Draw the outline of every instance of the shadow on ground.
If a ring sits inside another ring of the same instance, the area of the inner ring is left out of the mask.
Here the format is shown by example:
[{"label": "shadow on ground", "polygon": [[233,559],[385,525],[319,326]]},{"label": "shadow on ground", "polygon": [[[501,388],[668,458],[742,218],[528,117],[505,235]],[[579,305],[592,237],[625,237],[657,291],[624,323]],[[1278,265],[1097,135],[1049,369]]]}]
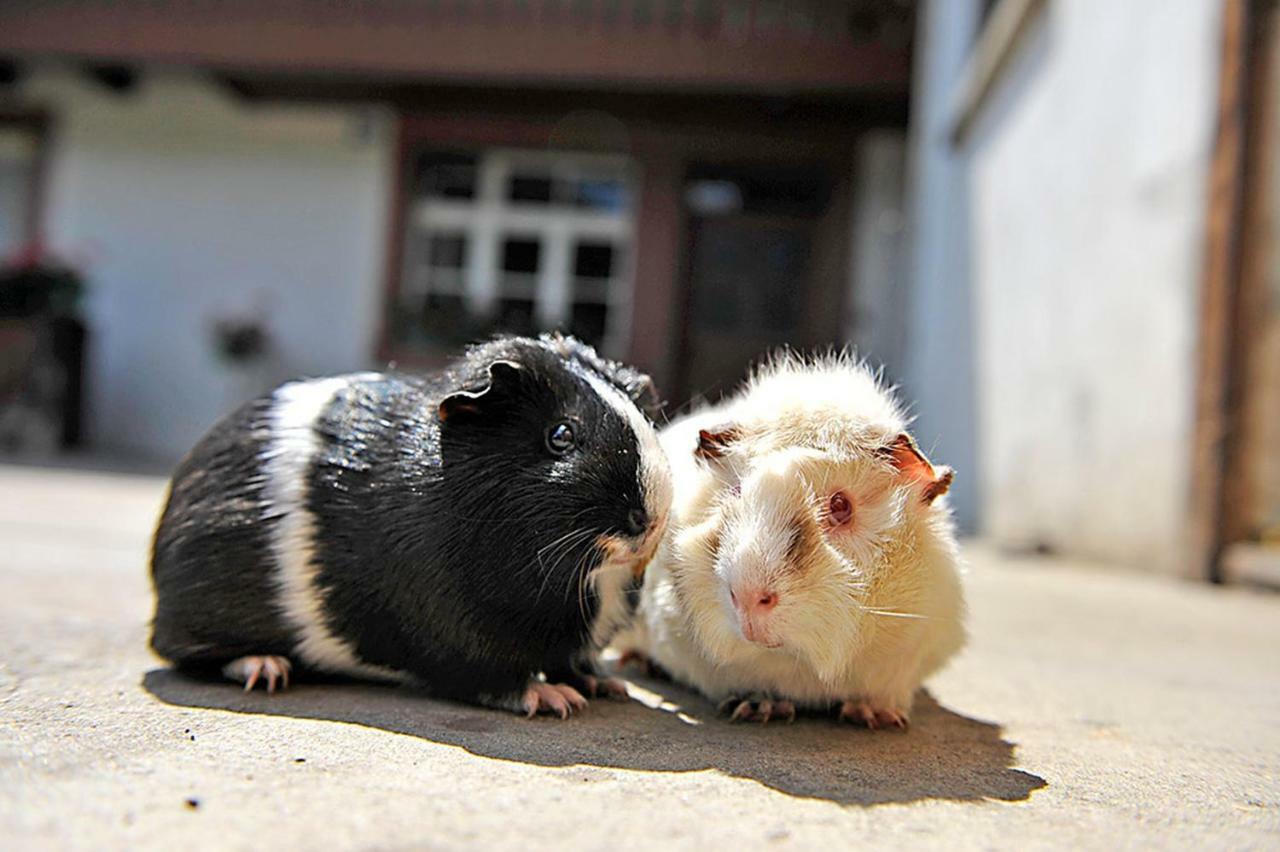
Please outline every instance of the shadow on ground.
[{"label": "shadow on ground", "polygon": [[917,700],[910,732],[869,731],[820,718],[804,718],[792,725],[774,723],[767,726],[732,724],[716,716],[708,702],[671,684],[642,680],[632,682],[638,701],[594,701],[584,713],[566,722],[544,717],[533,719],[434,700],[409,688],[347,683],[297,684],[287,692],[269,696],[262,692],[246,693],[230,684],[196,680],[170,669],[158,669],[146,673],[142,684],[154,697],[174,705],[357,724],[455,746],[480,756],[550,766],[583,765],[649,771],[691,771],[715,769],[731,776],[750,779],[790,795],[864,805],[935,799],[965,801],[1024,800],[1047,783],[1036,775],[1012,768],[1014,745],[1002,739],[999,725],[968,718],[939,705],[926,691]]}]

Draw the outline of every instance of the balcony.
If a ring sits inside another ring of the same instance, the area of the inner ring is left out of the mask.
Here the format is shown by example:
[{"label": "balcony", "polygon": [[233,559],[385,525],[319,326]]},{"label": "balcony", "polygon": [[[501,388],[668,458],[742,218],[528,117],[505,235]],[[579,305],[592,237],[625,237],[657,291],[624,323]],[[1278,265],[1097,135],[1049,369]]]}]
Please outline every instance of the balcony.
[{"label": "balcony", "polygon": [[778,94],[904,93],[908,83],[915,4],[909,0],[368,0],[340,3],[317,0],[166,0],[11,0],[0,6],[0,57],[15,59],[56,56],[101,63],[201,66],[224,72],[314,76],[405,83],[507,86],[570,86],[640,90],[747,92]]}]

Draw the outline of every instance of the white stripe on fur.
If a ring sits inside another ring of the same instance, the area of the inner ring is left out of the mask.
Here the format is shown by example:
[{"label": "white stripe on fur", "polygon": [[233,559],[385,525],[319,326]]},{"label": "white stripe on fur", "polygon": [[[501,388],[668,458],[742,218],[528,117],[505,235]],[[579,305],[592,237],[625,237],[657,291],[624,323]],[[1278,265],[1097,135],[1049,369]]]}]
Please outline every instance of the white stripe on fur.
[{"label": "white stripe on fur", "polygon": [[356,676],[403,679],[402,673],[360,662],[351,643],[333,634],[326,625],[324,590],[318,587],[319,566],[315,560],[316,521],[308,506],[310,468],[321,447],[314,425],[334,396],[356,376],[297,381],[281,386],[274,394],[271,421],[271,439],[264,454],[265,492],[271,514],[280,516],[272,532],[271,545],[277,566],[278,604],[286,621],[296,631],[297,643],[292,651],[298,660],[317,669]]},{"label": "white stripe on fur", "polygon": [[[665,521],[672,501],[672,487],[670,469],[664,449],[659,442],[654,428],[630,399],[614,386],[587,369],[584,374],[588,382],[607,403],[616,410],[634,433],[639,453],[639,472],[646,512],[651,519]],[[622,567],[606,564],[594,571],[589,581],[599,602],[596,617],[589,630],[596,647],[603,648],[617,629],[627,622],[629,615],[627,604],[626,588],[632,580],[633,574],[629,565]]]},{"label": "white stripe on fur", "polygon": [[639,473],[644,493],[645,509],[650,518],[655,520],[664,517],[669,510],[672,498],[672,486],[669,463],[654,428],[631,400],[618,389],[587,369],[584,373],[586,379],[600,395],[628,424],[635,435],[640,457]]}]

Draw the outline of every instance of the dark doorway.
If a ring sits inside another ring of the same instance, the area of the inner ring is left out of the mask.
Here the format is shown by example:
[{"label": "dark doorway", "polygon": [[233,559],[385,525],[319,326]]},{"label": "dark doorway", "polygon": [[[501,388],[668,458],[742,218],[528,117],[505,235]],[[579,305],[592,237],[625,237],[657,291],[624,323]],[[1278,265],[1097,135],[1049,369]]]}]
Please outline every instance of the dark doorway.
[{"label": "dark doorway", "polygon": [[828,330],[813,306],[820,287],[815,285],[822,230],[819,225],[831,202],[832,180],[820,169],[753,165],[748,167],[700,166],[691,169],[683,193],[688,216],[686,267],[688,295],[679,399],[702,398],[713,401],[732,391],[760,355],[783,346],[807,347],[826,338]]}]

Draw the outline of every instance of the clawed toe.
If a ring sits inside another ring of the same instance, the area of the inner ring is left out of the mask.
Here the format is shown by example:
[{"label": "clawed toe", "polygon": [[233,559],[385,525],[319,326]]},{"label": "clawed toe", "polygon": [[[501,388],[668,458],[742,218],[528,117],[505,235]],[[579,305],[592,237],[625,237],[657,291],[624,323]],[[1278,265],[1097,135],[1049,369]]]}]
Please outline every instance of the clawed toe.
[{"label": "clawed toe", "polygon": [[869,729],[874,730],[884,728],[907,729],[909,722],[907,715],[902,711],[896,709],[879,707],[865,701],[847,701],[840,704],[839,719],[844,722],[863,725]]},{"label": "clawed toe", "polygon": [[730,717],[730,722],[750,721],[756,713],[756,707],[749,701],[744,700],[738,703],[731,712]]},{"label": "clawed toe", "polygon": [[727,699],[718,706],[718,712],[723,715],[729,715],[729,722],[758,722],[763,725],[774,719],[784,720],[788,723],[794,722],[796,715],[796,708],[793,702],[786,700],[775,700],[765,697],[755,697],[743,698],[735,696]]},{"label": "clawed toe", "polygon": [[563,720],[572,714],[587,707],[587,700],[574,688],[565,684],[550,684],[539,681],[534,681],[529,684],[522,697],[521,705],[528,718],[543,713],[553,713]]},{"label": "clawed toe", "polygon": [[225,665],[222,670],[224,676],[234,681],[243,682],[245,692],[251,691],[260,680],[264,678],[267,692],[275,693],[278,683],[282,689],[289,687],[289,678],[292,665],[286,657],[274,655],[252,655],[238,658]]}]

